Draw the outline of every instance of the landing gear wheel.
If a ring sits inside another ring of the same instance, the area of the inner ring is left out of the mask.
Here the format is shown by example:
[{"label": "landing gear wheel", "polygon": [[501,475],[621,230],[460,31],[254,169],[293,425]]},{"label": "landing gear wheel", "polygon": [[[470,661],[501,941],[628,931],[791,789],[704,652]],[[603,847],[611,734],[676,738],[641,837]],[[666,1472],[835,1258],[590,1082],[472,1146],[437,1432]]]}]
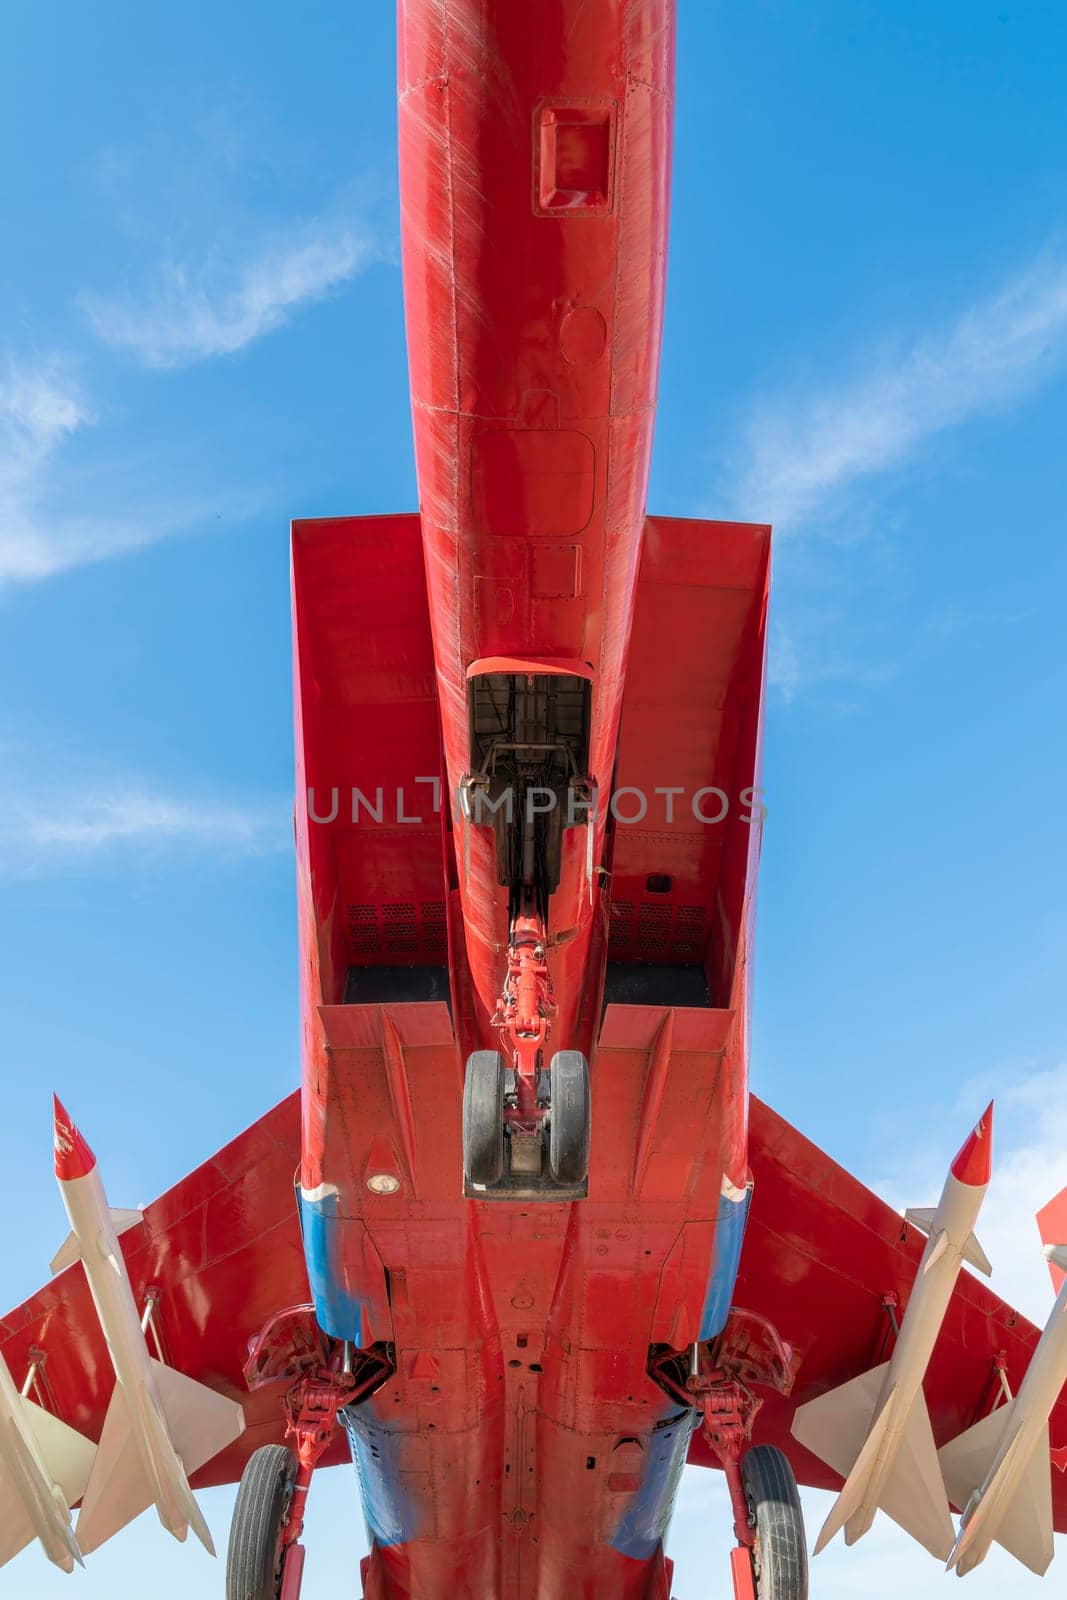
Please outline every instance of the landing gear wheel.
[{"label": "landing gear wheel", "polygon": [[549,1156],[552,1174],[558,1183],[572,1185],[583,1183],[588,1175],[590,1136],[590,1095],[588,1062],[581,1052],[573,1050],[561,1050],[552,1057],[550,1069],[550,1088],[551,1096]]},{"label": "landing gear wheel", "polygon": [[758,1600],[808,1600],[808,1562],[803,1517],[795,1476],[787,1457],[776,1447],[761,1445],[751,1448],[742,1458],[740,1471],[756,1532],[756,1543],[753,1555],[755,1590]]},{"label": "landing gear wheel", "polygon": [[226,1600],[277,1600],[281,1593],[286,1553],[281,1541],[292,1496],[297,1463],[291,1452],[281,1445],[268,1445],[257,1449],[248,1460],[241,1478],[234,1507],[227,1557],[226,1578]]},{"label": "landing gear wheel", "polygon": [[504,1143],[504,1062],[500,1052],[483,1050],[470,1053],[466,1067],[463,1101],[463,1137],[464,1175],[468,1183],[480,1186],[491,1186],[499,1181],[503,1173]]}]

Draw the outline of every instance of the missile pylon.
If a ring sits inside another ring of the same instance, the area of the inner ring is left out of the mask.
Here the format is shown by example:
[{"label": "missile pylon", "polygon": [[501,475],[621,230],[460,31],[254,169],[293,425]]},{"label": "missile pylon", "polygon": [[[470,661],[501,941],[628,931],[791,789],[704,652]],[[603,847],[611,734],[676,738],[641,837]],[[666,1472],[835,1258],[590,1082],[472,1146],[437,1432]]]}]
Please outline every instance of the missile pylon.
[{"label": "missile pylon", "polygon": [[[1065,1278],[1016,1396],[940,1450],[940,1462],[951,1501],[963,1509],[959,1534],[948,1560],[948,1568],[963,1576],[983,1562],[995,1540],[1038,1576],[1044,1574],[1054,1556],[1052,1487],[1049,1418],[1067,1379],[1067,1282]],[[1045,1246],[1046,1260],[1067,1273],[1067,1245]]]},{"label": "missile pylon", "polygon": [[908,1211],[907,1218],[929,1234],[890,1361],[797,1409],[792,1434],[846,1479],[814,1546],[817,1555],[843,1527],[849,1545],[869,1531],[879,1507],[936,1557],[947,1560],[953,1546],[954,1530],[923,1390],[923,1380],[964,1260],[988,1272],[990,1268],[973,1232],[990,1178],[993,1109],[990,1105],[952,1162],[936,1209]]},{"label": "missile pylon", "polygon": [[78,1517],[76,1536],[82,1552],[90,1553],[153,1503],[163,1526],[181,1541],[191,1526],[210,1553],[215,1554],[210,1532],[189,1485],[188,1477],[244,1431],[242,1406],[150,1356],[117,1234],[141,1221],[140,1213],[110,1210],[93,1153],[57,1098],[54,1103],[55,1171],[73,1232],[51,1265],[55,1273],[81,1258],[117,1380]]},{"label": "missile pylon", "polygon": [[8,1561],[36,1536],[49,1560],[68,1573],[84,1562],[72,1528],[71,1505],[83,1495],[97,1447],[88,1439],[18,1391],[5,1360],[0,1355],[0,1566]]}]

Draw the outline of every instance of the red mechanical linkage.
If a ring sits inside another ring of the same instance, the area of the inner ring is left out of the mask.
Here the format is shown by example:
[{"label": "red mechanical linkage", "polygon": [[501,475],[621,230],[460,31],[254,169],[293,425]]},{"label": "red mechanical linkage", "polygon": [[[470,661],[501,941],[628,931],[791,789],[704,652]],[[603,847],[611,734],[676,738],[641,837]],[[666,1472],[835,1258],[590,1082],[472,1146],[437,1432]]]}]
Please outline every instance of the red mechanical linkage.
[{"label": "red mechanical linkage", "polygon": [[546,934],[542,920],[536,913],[525,911],[515,917],[511,927],[507,975],[492,1023],[500,1030],[505,1056],[512,1062],[516,1076],[516,1104],[505,1109],[506,1120],[534,1133],[544,1117],[544,1108],[538,1104],[538,1076],[555,1009],[546,955]]},{"label": "red mechanical linkage", "polygon": [[[314,1472],[323,1454],[334,1438],[338,1426],[337,1413],[352,1401],[357,1386],[351,1372],[326,1369],[315,1373],[309,1373],[297,1381],[285,1396],[284,1404],[287,1420],[287,1437],[294,1437],[297,1469],[287,1516],[281,1535],[281,1547],[283,1551],[296,1544],[302,1531],[307,1497]],[[283,1600],[290,1599],[283,1585]],[[300,1593],[297,1587],[293,1598]]]},{"label": "red mechanical linkage", "polygon": [[322,1455],[337,1436],[339,1410],[366,1398],[383,1383],[394,1369],[392,1347],[376,1345],[366,1351],[327,1337],[318,1326],[312,1305],[301,1305],[278,1313],[251,1343],[244,1373],[250,1391],[279,1381],[292,1380],[282,1402],[287,1421],[286,1438],[293,1437],[297,1468],[287,1515],[280,1534],[279,1558],[284,1557],[280,1600],[299,1600],[306,1550],[299,1543],[311,1480]]},{"label": "red mechanical linkage", "polygon": [[672,1397],[702,1412],[704,1436],[722,1467],[730,1495],[737,1545],[730,1557],[734,1600],[757,1600],[753,1556],[757,1539],[741,1474],[741,1459],[751,1440],[754,1423],[763,1401],[752,1393],[750,1385],[757,1384],[788,1396],[794,1384],[793,1351],[766,1317],[735,1305],[722,1332],[711,1343],[696,1345],[686,1352],[659,1347],[650,1363],[649,1373]]},{"label": "red mechanical linkage", "polygon": [[745,1385],[736,1380],[724,1380],[699,1393],[699,1403],[703,1412],[703,1430],[707,1441],[714,1450],[723,1469],[730,1495],[734,1518],[734,1532],[739,1545],[751,1551],[756,1540],[740,1470],[741,1457],[751,1438],[753,1423],[762,1404]]}]

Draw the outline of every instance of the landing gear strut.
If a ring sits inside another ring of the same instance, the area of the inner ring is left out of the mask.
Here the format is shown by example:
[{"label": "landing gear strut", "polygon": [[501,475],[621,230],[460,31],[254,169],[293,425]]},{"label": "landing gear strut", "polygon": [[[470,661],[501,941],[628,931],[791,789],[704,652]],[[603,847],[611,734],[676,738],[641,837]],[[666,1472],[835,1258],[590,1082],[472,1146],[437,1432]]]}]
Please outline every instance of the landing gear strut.
[{"label": "landing gear strut", "polygon": [[267,1445],[253,1452],[246,1465],[235,1502],[227,1559],[226,1600],[299,1600],[305,1555],[300,1541],[309,1486],[320,1459],[339,1434],[338,1412],[369,1397],[394,1371],[391,1347],[377,1346],[365,1351],[327,1337],[319,1330],[311,1305],[283,1311],[268,1324],[253,1343],[244,1376],[250,1391],[286,1379],[293,1380],[283,1399],[287,1436],[295,1446]]},{"label": "landing gear strut", "polygon": [[546,957],[546,933],[528,895],[525,908],[512,922],[507,975],[492,1023],[500,1032],[504,1051],[474,1051],[467,1060],[463,1106],[464,1185],[466,1194],[481,1197],[494,1190],[500,1195],[584,1194],[588,1171],[590,1135],[589,1065],[581,1051],[556,1051],[545,1071],[546,1046],[555,1009]]},{"label": "landing gear strut", "polygon": [[757,1314],[734,1306],[723,1332],[709,1344],[696,1344],[686,1353],[655,1345],[650,1353],[649,1373],[667,1393],[701,1412],[705,1439],[721,1465],[731,1498],[736,1546],[731,1555],[734,1600],[808,1600],[808,1572],[805,1533],[796,1480],[786,1455],[774,1446],[750,1445],[753,1425],[763,1401],[752,1393],[752,1385],[770,1387],[787,1396],[793,1386],[792,1353],[769,1322]]}]

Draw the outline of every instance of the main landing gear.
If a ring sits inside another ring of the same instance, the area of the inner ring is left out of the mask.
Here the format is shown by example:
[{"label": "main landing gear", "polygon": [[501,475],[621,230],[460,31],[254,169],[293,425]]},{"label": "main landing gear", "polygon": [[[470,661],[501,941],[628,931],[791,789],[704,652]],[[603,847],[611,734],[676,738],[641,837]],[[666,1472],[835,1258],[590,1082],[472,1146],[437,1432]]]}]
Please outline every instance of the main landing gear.
[{"label": "main landing gear", "polygon": [[275,1443],[255,1450],[244,1468],[235,1503],[227,1556],[226,1600],[299,1600],[306,1550],[299,1542],[311,1479],[322,1456],[339,1436],[338,1412],[365,1399],[386,1381],[394,1367],[390,1348],[376,1346],[366,1352],[326,1337],[317,1326],[313,1306],[300,1306],[281,1313],[270,1322],[253,1344],[244,1374],[250,1391],[286,1379],[292,1380],[283,1402],[292,1449]]},{"label": "main landing gear", "polygon": [[704,1437],[722,1467],[730,1495],[737,1545],[730,1555],[734,1600],[808,1600],[808,1564],[803,1518],[795,1476],[785,1453],[771,1445],[750,1445],[754,1421],[762,1403],[749,1386],[757,1384],[789,1394],[793,1381],[791,1352],[764,1318],[735,1306],[722,1334],[709,1345],[695,1345],[688,1354],[654,1346],[649,1365],[650,1375],[673,1397],[702,1412]]},{"label": "main landing gear", "polygon": [[[750,1553],[753,1593],[761,1600],[807,1600],[808,1588],[807,1553],[803,1517],[795,1476],[787,1457],[777,1447],[761,1445],[749,1449],[741,1459],[740,1472],[753,1538]],[[745,1588],[738,1590],[735,1580],[735,1593],[743,1597]]]},{"label": "main landing gear", "polygon": [[540,917],[529,909],[512,923],[506,980],[493,1020],[507,1051],[475,1050],[467,1060],[463,1105],[464,1193],[476,1197],[581,1197],[586,1193],[590,1138],[590,1094],[588,1061],[579,1050],[557,1050],[546,1071],[543,1064],[554,1008],[545,951],[545,933]]}]

